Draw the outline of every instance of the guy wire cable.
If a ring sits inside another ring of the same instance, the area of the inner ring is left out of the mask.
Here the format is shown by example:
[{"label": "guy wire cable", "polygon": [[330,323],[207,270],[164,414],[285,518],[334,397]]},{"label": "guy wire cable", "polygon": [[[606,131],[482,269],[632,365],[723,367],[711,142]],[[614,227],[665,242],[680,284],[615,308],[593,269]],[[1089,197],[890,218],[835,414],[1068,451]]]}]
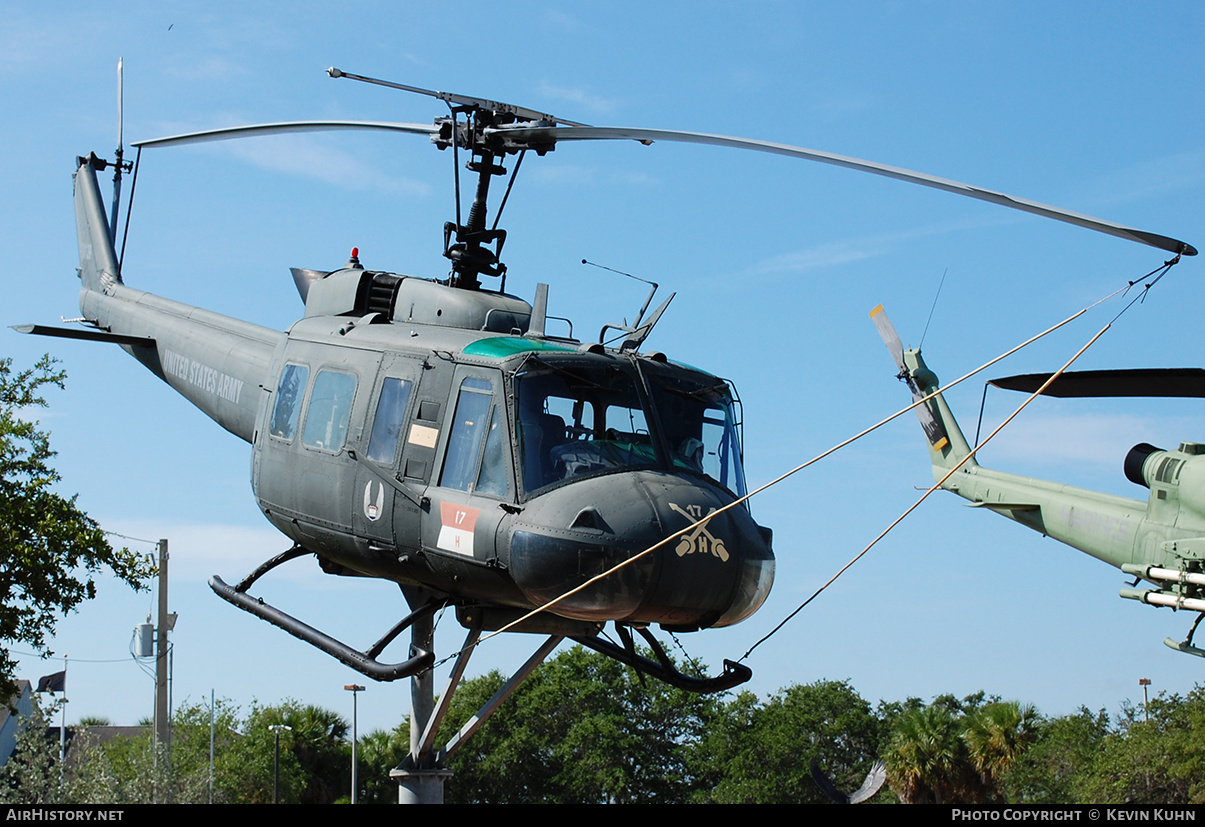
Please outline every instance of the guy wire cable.
[{"label": "guy wire cable", "polygon": [[[1164,272],[1158,274],[1138,295],[1127,304],[1059,369],[1054,373],[1035,391],[1006,419],[985,438],[982,443],[978,444],[912,505],[885,529],[859,553],[768,633],[751,646],[737,661],[743,661],[761,644],[776,633],[817,597],[926,500],[933,492],[937,490],[1009,424],[1036,398],[1040,395],[1107,331],[1134,304],[1143,300],[1147,293],[1176,261],[1178,257],[1159,268]],[[1122,290],[1127,290],[1136,282],[1131,282]]]},{"label": "guy wire cable", "polygon": [[[713,512],[605,571],[590,578],[578,586],[543,604],[498,629],[483,636],[471,645],[451,654],[438,663],[442,663],[466,650],[471,649],[553,607],[597,582],[661,548],[682,535],[705,525],[715,516],[742,504],[754,496],[772,487],[923,404],[1068,324],[1098,306],[1120,294],[1127,293],[1140,279],[1132,281],[1072,314],[1063,320],[1017,345],[969,372],[843,441]],[[1158,273],[1154,280],[1145,286],[1141,294],[1114,317],[1114,321],[1139,298],[1145,294],[1181,257],[1176,256],[1142,278]],[[1096,340],[1111,325],[1112,321],[1092,341]],[[787,620],[800,610],[798,608]],[[753,648],[760,644],[760,639]]]}]

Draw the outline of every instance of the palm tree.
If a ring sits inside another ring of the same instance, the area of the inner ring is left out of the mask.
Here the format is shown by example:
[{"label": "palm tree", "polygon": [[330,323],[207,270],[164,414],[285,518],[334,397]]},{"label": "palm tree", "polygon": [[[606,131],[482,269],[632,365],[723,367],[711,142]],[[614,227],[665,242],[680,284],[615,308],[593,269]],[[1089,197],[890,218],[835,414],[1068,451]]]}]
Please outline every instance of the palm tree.
[{"label": "palm tree", "polygon": [[971,763],[979,773],[985,787],[993,796],[997,795],[1000,777],[1017,759],[1035,736],[1038,714],[1032,705],[1012,701],[990,703],[964,717],[963,736]]},{"label": "palm tree", "polygon": [[889,782],[904,803],[931,803],[944,804],[976,801],[980,796],[979,781],[970,763],[959,720],[949,708],[935,704],[903,713],[897,720],[886,757]]}]

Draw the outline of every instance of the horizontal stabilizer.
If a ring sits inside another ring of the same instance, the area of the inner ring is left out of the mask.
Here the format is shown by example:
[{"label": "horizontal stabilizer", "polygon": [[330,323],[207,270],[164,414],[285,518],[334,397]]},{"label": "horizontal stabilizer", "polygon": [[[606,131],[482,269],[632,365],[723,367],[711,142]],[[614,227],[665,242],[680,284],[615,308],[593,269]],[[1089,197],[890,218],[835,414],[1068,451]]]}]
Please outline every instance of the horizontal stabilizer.
[{"label": "horizontal stabilizer", "polygon": [[998,511],[1006,510],[1009,511],[1040,511],[1040,505],[1032,503],[1021,503],[989,502],[981,501],[968,504],[968,507],[975,508],[987,508]]},{"label": "horizontal stabilizer", "polygon": [[[1166,368],[1162,369],[1126,369],[1068,372],[1062,374],[1043,391],[1043,395],[1064,398],[1127,397],[1162,397],[1205,398],[1205,368]],[[990,380],[989,384],[1004,389],[1034,394],[1050,377],[1051,373],[1034,373]]]},{"label": "horizontal stabilizer", "polygon": [[82,328],[63,328],[32,324],[9,326],[14,330],[20,333],[81,340],[105,342],[138,347],[151,347],[155,346],[155,340],[149,337],[115,334],[106,331]]}]

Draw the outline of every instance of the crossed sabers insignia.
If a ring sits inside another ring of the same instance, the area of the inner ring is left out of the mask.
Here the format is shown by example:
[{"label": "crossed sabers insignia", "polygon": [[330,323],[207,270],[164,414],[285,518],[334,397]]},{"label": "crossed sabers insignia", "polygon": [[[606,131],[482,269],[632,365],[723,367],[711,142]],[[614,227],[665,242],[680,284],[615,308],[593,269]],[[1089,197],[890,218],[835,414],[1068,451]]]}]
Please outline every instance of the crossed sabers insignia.
[{"label": "crossed sabers insignia", "polygon": [[[707,528],[708,522],[705,520],[688,533],[681,535],[675,550],[678,556],[684,556],[689,553],[710,553],[725,562],[729,559],[729,555],[722,540],[714,536]],[[684,509],[671,502],[670,508],[684,517],[692,524],[702,518],[702,507],[697,505],[689,505]],[[707,512],[708,519],[717,509],[713,507]]]}]

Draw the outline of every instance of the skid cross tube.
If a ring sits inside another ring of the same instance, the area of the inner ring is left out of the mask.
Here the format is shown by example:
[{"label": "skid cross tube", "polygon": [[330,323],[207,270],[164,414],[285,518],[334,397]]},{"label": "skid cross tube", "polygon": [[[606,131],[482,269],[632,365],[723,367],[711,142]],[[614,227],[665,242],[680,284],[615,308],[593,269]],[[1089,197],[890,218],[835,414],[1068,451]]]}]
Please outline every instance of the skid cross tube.
[{"label": "skid cross tube", "polygon": [[636,627],[637,631],[651,648],[657,660],[653,661],[635,653],[634,646],[631,650],[616,645],[601,637],[572,636],[572,640],[621,662],[636,670],[682,690],[700,694],[706,694],[725,691],[748,681],[752,676],[752,670],[745,665],[726,659],[724,663],[724,672],[719,676],[710,678],[689,676],[678,670],[659,643],[646,628]]}]

